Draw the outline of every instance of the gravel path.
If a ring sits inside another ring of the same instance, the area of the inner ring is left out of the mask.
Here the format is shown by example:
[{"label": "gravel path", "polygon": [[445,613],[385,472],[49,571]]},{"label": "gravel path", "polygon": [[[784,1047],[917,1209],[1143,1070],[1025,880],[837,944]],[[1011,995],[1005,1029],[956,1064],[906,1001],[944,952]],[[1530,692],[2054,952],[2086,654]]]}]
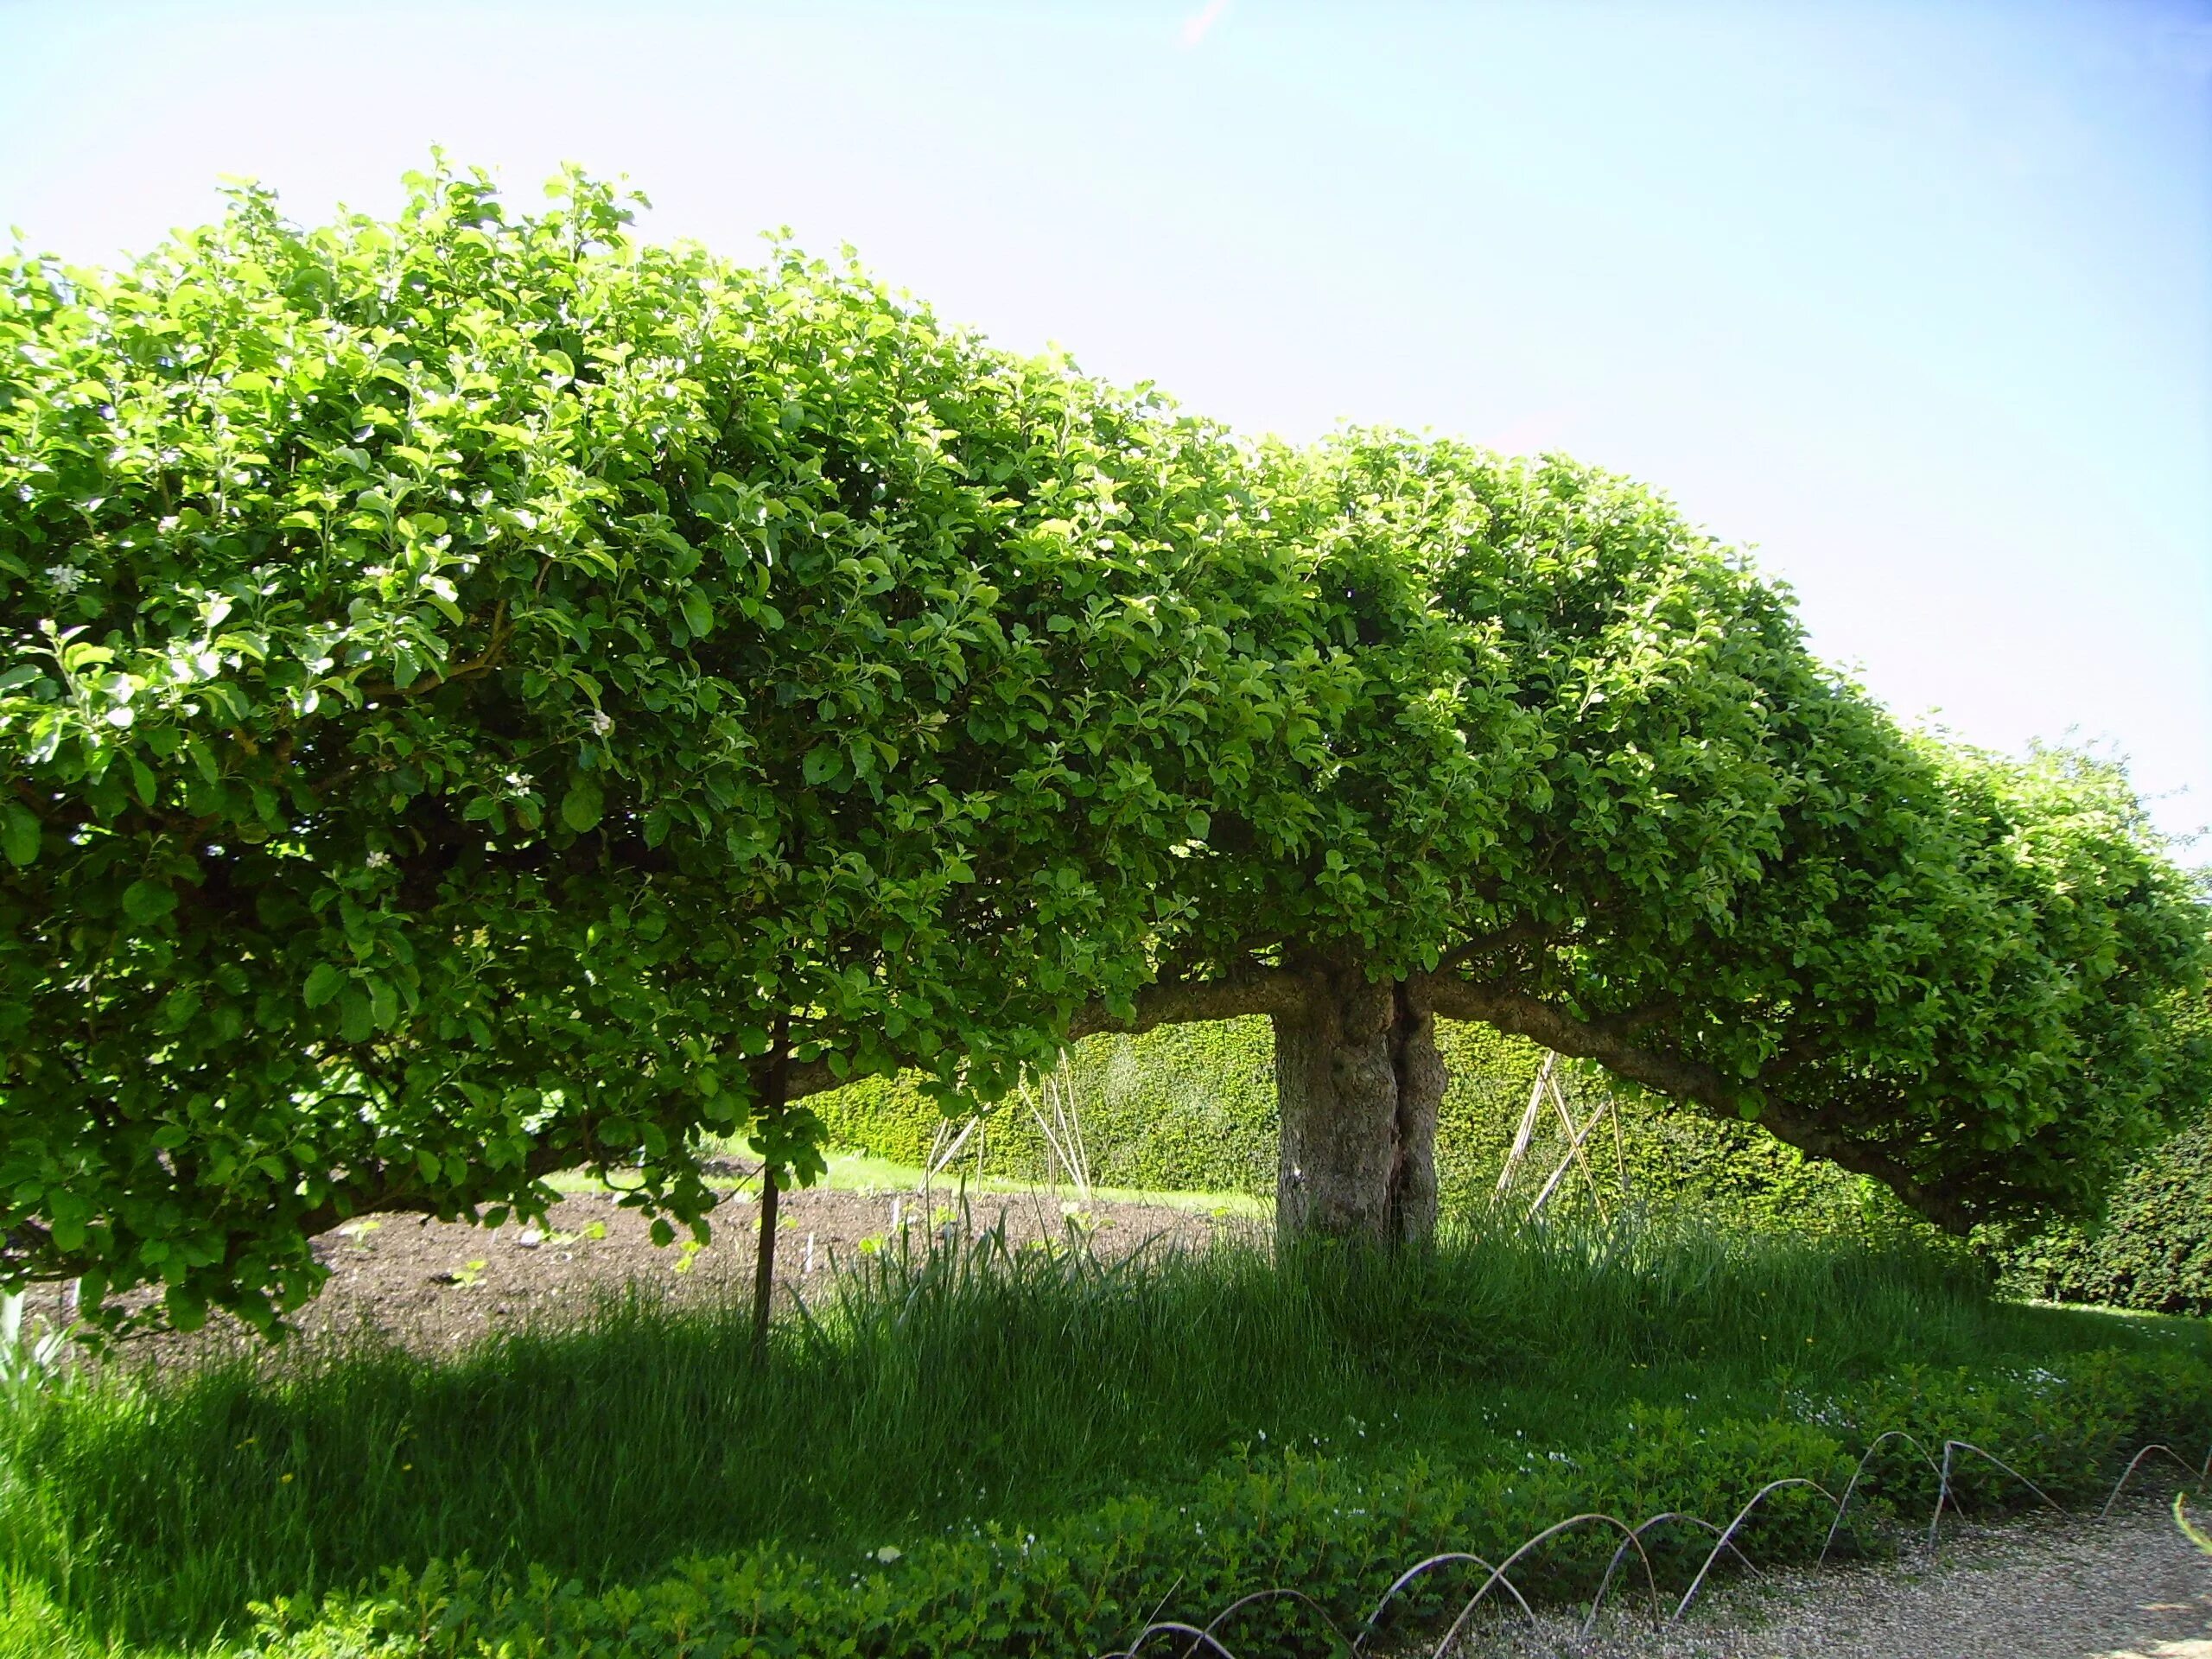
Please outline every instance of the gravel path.
[{"label": "gravel path", "polygon": [[1573,1621],[1548,1622],[1543,1630],[1499,1630],[1461,1649],[1458,1659],[2212,1659],[2212,1564],[2180,1539],[2163,1502],[2124,1503],[2107,1520],[2046,1518],[1966,1534],[1883,1567],[1771,1574],[1730,1590],[1678,1629],[1659,1635],[1608,1620],[1587,1647],[1575,1641]]}]

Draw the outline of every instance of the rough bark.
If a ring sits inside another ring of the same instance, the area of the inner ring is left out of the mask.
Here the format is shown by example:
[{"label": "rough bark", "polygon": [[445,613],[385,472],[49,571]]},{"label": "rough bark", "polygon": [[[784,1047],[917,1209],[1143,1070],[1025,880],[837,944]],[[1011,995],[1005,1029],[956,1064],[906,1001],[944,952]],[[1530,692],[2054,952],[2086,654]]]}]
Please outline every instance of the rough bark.
[{"label": "rough bark", "polygon": [[1632,1040],[1637,1020],[1586,1021],[1511,987],[1465,982],[1438,975],[1425,981],[1421,992],[1427,1004],[1447,1017],[1484,1022],[1566,1055],[1593,1059],[1617,1075],[1667,1096],[1696,1103],[1726,1120],[1739,1120],[1745,1103],[1754,1108],[1756,1121],[1781,1140],[1808,1154],[1881,1181],[1913,1209],[1947,1230],[1964,1235],[1976,1220],[1970,1209],[1951,1195],[1923,1181],[1880,1148],[1850,1139],[1822,1125],[1815,1116],[1761,1086],[1760,1079],[1734,1080],[1702,1064],[1666,1054]]},{"label": "rough bark", "polygon": [[1129,1015],[1118,1018],[1096,1001],[1078,1011],[1070,1023],[1068,1041],[1103,1032],[1137,1035],[1161,1026],[1231,1019],[1255,1014],[1279,1015],[1302,1008],[1312,988],[1305,976],[1284,969],[1254,968],[1224,979],[1192,982],[1173,981],[1147,987],[1134,997]]},{"label": "rough bark", "polygon": [[1402,981],[1394,988],[1393,1056],[1398,1089],[1398,1109],[1395,1126],[1400,1154],[1393,1181],[1390,1239],[1397,1244],[1425,1244],[1432,1239],[1437,1224],[1439,1195],[1435,1154],[1438,1119],[1449,1075],[1435,1040],[1434,1017],[1417,984]]},{"label": "rough bark", "polygon": [[1402,982],[1372,983],[1353,968],[1333,966],[1316,970],[1300,1006],[1274,1014],[1274,1064],[1281,1115],[1277,1230],[1282,1242],[1324,1236],[1395,1246],[1426,1242],[1433,1233],[1437,1212],[1434,1133],[1446,1073],[1433,1039],[1433,1018],[1415,990]]}]

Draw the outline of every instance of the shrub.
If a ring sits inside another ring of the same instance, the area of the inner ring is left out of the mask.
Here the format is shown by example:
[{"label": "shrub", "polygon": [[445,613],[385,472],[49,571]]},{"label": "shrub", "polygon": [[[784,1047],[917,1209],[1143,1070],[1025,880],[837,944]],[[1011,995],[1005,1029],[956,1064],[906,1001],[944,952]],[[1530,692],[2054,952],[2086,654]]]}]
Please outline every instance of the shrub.
[{"label": "shrub", "polygon": [[2101,1224],[2062,1224],[1994,1249],[2007,1288],[2024,1294],[2172,1313],[2212,1314],[2212,1120],[2206,1120],[2173,1137],[2130,1171],[2120,1185]]},{"label": "shrub", "polygon": [[[1840,1493],[1857,1458],[1885,1429],[1904,1428],[1936,1445],[1956,1436],[1994,1452],[2056,1497],[2094,1497],[2126,1443],[2201,1432],[2212,1400],[2212,1370],[2195,1356],[2107,1354],[2086,1358],[2070,1379],[1911,1371],[1820,1402],[1826,1425],[1759,1416],[1700,1422],[1679,1410],[1656,1413],[1585,1455],[1455,1474],[1416,1461],[1381,1470],[1331,1458],[1247,1454],[1179,1490],[1121,1496],[1033,1533],[1001,1524],[829,1561],[774,1548],[683,1560],[655,1582],[594,1592],[544,1569],[499,1574],[460,1562],[389,1572],[378,1591],[265,1605],[255,1650],[273,1659],[478,1659],[621,1654],[627,1659],[737,1659],[741,1656],[1092,1654],[1128,1642],[1149,1618],[1206,1622],[1242,1595],[1274,1586],[1296,1586],[1344,1630],[1355,1630],[1396,1573],[1432,1551],[1461,1548],[1497,1560],[1546,1525],[1586,1510],[1639,1518],[1665,1508],[1723,1519],[1766,1481],[1804,1476]],[[1778,1495],[1745,1541],[1756,1560],[1808,1560],[1822,1548],[1834,1510],[1802,1488]],[[1332,1651],[1319,1618],[1289,1599],[1255,1603],[1221,1628],[1231,1647],[1287,1655]],[[1614,1548],[1613,1534],[1571,1533],[1515,1576],[1524,1589],[1586,1593]],[[1904,1452],[1875,1465],[1859,1515],[1923,1515],[1935,1501],[1934,1476]],[[1983,1515],[2034,1502],[2022,1484],[1969,1458],[1960,1462],[1954,1486]],[[1393,1622],[1430,1623],[1456,1607],[1465,1580],[1439,1573],[1394,1611]],[[1656,1537],[1655,1562],[1677,1586],[1702,1557],[1706,1541],[1687,1529]]]}]

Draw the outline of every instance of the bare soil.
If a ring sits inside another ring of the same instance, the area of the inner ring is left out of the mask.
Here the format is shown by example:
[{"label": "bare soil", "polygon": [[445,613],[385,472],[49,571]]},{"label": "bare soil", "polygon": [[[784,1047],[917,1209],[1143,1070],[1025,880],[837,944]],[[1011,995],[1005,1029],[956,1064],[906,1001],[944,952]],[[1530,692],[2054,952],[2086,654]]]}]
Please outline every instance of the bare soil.
[{"label": "bare soil", "polygon": [[[692,1306],[750,1298],[755,1273],[760,1205],[751,1190],[731,1191],[711,1215],[711,1243],[695,1249],[681,1230],[676,1245],[655,1246],[647,1219],[611,1192],[595,1191],[563,1198],[541,1227],[511,1223],[495,1229],[408,1216],[367,1216],[315,1241],[316,1255],[332,1269],[323,1292],[292,1318],[297,1332],[309,1338],[361,1332],[378,1332],[419,1352],[448,1351],[490,1332],[571,1318],[607,1294],[632,1293]],[[795,1293],[827,1289],[828,1275],[860,1260],[865,1250],[955,1245],[1003,1225],[1008,1247],[1081,1238],[1100,1259],[1117,1259],[1135,1251],[1201,1248],[1218,1237],[1256,1236],[1261,1225],[1252,1219],[1167,1206],[1097,1201],[1078,1205],[1066,1191],[959,1195],[941,1185],[930,1194],[801,1189],[780,1195],[775,1270],[778,1300],[787,1306]],[[127,1363],[187,1362],[253,1340],[237,1322],[219,1318],[193,1335],[168,1332],[124,1339],[118,1357]],[[50,1328],[59,1311],[58,1290],[42,1287],[26,1299],[26,1334]]]}]

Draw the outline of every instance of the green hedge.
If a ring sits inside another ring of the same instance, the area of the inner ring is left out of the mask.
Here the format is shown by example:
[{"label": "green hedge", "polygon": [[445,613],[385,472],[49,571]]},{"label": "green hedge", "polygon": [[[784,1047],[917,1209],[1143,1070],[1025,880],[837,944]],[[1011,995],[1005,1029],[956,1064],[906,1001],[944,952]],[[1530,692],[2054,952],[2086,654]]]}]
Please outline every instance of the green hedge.
[{"label": "green hedge", "polygon": [[[1262,1018],[1087,1039],[1069,1057],[1096,1181],[1126,1187],[1272,1192],[1277,1136],[1270,1026]],[[2012,1294],[2182,1314],[2212,1315],[2212,1118],[2149,1154],[2121,1183],[2101,1225],[2057,1224],[2034,1235],[1986,1238],[1981,1245]],[[1878,1185],[1802,1156],[1753,1126],[1725,1123],[1618,1085],[1631,1193],[1653,1208],[1683,1205],[1750,1224],[1814,1232],[1908,1230],[1922,1226]],[[1452,1078],[1440,1120],[1440,1174],[1447,1211],[1480,1207],[1492,1191],[1542,1056],[1536,1046],[1484,1027],[1446,1021],[1439,1035]],[[942,1118],[936,1105],[902,1078],[874,1078],[814,1100],[838,1146],[915,1164],[925,1160]],[[993,1110],[982,1129],[984,1172],[1021,1179],[1046,1176],[1046,1144],[1018,1098]],[[1617,1148],[1608,1130],[1592,1144],[1592,1166],[1609,1188],[1616,1182]],[[1579,1172],[1560,1194],[1570,1205],[1584,1201]]]},{"label": "green hedge", "polygon": [[2175,1136],[2135,1167],[2117,1188],[2102,1224],[2090,1227],[2064,1224],[1995,1250],[2006,1288],[2020,1294],[2173,1313],[2212,1314],[2212,1118]]},{"label": "green hedge", "polygon": [[[1230,1021],[1164,1028],[1141,1037],[1096,1036],[1071,1050],[1070,1063],[1094,1181],[1108,1186],[1272,1193],[1279,1141],[1270,1024],[1262,1017]],[[1754,1127],[1718,1122],[1634,1090],[1622,1090],[1622,1147],[1605,1130],[1590,1144],[1591,1162],[1602,1184],[1617,1190],[1619,1154],[1624,1152],[1631,1193],[1658,1208],[1685,1204],[1754,1223],[1822,1231],[1914,1226],[1899,1205],[1877,1185],[1803,1157]],[[1441,1021],[1438,1039],[1452,1078],[1440,1116],[1439,1174],[1446,1211],[1482,1205],[1493,1190],[1543,1056],[1539,1047],[1483,1026]],[[918,1165],[926,1160],[944,1119],[938,1107],[904,1077],[877,1077],[811,1099],[837,1147]],[[982,1173],[1020,1179],[1046,1178],[1047,1147],[1028,1109],[1017,1096],[994,1108],[980,1129]],[[1578,1203],[1587,1190],[1578,1171],[1560,1197]],[[963,1166],[974,1171],[976,1139],[963,1147]]]},{"label": "green hedge", "polygon": [[[1263,1018],[1164,1028],[1141,1038],[1103,1035],[1077,1045],[1069,1054],[1093,1180],[1105,1185],[1253,1192],[1274,1190],[1276,1126],[1270,1028]],[[912,1164],[925,1163],[945,1117],[906,1077],[872,1078],[807,1102],[827,1122],[834,1145]],[[1020,1179],[1046,1178],[1046,1144],[1022,1099],[1014,1096],[990,1110],[980,1132],[983,1173]],[[978,1141],[972,1137],[963,1150],[964,1166],[972,1170]]]},{"label": "green hedge", "polygon": [[[1678,1408],[1656,1411],[1603,1444],[1461,1473],[1420,1461],[1388,1465],[1251,1452],[1177,1490],[1128,1493],[1033,1533],[991,1525],[830,1561],[772,1548],[681,1562],[657,1583],[594,1592],[543,1569],[511,1576],[435,1562],[419,1573],[391,1571],[381,1591],[265,1606],[255,1651],[274,1659],[767,1659],[768,1656],[1084,1655],[1125,1644],[1149,1617],[1206,1621],[1243,1593],[1294,1585],[1346,1630],[1355,1627],[1395,1573],[1434,1549],[1463,1548],[1497,1560],[1547,1524],[1585,1510],[1640,1516],[1671,1507],[1718,1520],[1766,1481],[1802,1475],[1840,1491],[1858,1456],[1887,1428],[1986,1446],[2061,1499],[2096,1502],[2127,1447],[2158,1439],[2196,1443],[2212,1406],[2212,1370],[2198,1354],[2171,1352],[2087,1355],[2067,1376],[1907,1371],[1872,1380],[1796,1417],[1770,1414],[1693,1421]],[[1832,1510],[1802,1487],[1779,1493],[1742,1541],[1760,1562],[1812,1559],[1824,1541]],[[1311,1613],[1282,1599],[1249,1607],[1221,1633],[1239,1651],[1303,1655],[1329,1650]],[[1936,1496],[1926,1465],[1894,1443],[1853,1511],[1862,1519],[1925,1517]],[[1533,1592],[1585,1591],[1616,1542],[1593,1529],[1569,1535],[1516,1578]],[[1978,1460],[1959,1468],[1959,1497],[1979,1515],[2033,1503],[2024,1485]],[[1678,1586],[1707,1541],[1686,1530],[1655,1535],[1655,1557]],[[1461,1581],[1440,1574],[1396,1617],[1432,1624]]]}]

